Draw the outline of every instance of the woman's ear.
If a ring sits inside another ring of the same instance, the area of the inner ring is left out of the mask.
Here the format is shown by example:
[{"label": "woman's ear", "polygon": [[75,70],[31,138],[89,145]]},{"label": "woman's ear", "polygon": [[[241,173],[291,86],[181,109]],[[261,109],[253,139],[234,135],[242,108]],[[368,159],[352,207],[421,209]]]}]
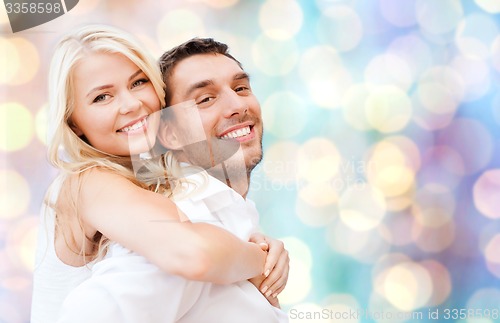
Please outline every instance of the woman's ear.
[{"label": "woman's ear", "polygon": [[75,134],[80,137],[81,135],[82,137],[83,133],[80,129],[72,120],[68,120],[68,124]]},{"label": "woman's ear", "polygon": [[175,135],[174,127],[167,122],[162,121],[160,124],[159,130],[157,136],[157,138],[162,146],[168,149],[173,150],[179,150],[182,146],[177,138],[176,133]]}]

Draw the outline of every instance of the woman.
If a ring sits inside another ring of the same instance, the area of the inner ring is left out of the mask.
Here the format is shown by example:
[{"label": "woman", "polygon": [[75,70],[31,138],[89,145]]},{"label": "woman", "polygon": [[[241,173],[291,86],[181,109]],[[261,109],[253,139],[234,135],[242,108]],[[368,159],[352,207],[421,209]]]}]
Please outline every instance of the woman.
[{"label": "woman", "polygon": [[32,322],[55,322],[61,305],[70,291],[89,277],[92,266],[105,256],[111,241],[144,257],[162,271],[189,279],[219,283],[232,283],[258,276],[274,268],[278,255],[266,261],[266,255],[257,244],[244,242],[224,230],[205,223],[180,222],[176,206],[168,199],[147,189],[145,185],[136,180],[132,171],[132,161],[153,147],[159,123],[158,112],[164,104],[163,86],[157,65],[130,36],[111,28],[99,26],[83,28],[62,40],[54,54],[49,79],[50,118],[52,133],[49,142],[49,161],[62,171],[51,186],[47,194],[39,240],[35,273],[32,313]]}]

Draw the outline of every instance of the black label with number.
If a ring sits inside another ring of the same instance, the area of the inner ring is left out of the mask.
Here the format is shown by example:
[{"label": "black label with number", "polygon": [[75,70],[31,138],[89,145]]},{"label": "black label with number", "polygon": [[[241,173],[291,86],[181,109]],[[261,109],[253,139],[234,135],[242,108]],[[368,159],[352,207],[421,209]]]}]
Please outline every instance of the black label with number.
[{"label": "black label with number", "polygon": [[42,24],[52,20],[62,15],[76,6],[79,0],[4,0],[5,7],[7,12],[11,27],[13,32],[16,32],[28,29]]}]

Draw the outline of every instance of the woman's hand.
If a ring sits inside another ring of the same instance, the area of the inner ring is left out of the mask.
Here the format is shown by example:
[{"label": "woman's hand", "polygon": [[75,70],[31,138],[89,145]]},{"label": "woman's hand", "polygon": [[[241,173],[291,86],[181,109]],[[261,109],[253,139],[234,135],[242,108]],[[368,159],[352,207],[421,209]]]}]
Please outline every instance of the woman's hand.
[{"label": "woman's hand", "polygon": [[261,292],[273,306],[279,307],[277,296],[285,287],[287,282],[289,271],[289,258],[288,251],[284,248],[284,244],[279,240],[268,237],[260,233],[253,233],[249,241],[258,244],[263,250],[268,252],[263,275],[258,276],[251,279],[250,280]]}]

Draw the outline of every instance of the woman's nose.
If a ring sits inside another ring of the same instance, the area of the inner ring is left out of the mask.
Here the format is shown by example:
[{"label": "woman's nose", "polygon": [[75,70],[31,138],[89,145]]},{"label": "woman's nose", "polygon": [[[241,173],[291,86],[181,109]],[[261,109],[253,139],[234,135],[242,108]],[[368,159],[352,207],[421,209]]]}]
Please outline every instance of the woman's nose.
[{"label": "woman's nose", "polygon": [[120,111],[123,115],[136,110],[139,109],[142,104],[142,102],[135,96],[129,91],[124,91],[124,92],[121,96],[121,102]]}]

